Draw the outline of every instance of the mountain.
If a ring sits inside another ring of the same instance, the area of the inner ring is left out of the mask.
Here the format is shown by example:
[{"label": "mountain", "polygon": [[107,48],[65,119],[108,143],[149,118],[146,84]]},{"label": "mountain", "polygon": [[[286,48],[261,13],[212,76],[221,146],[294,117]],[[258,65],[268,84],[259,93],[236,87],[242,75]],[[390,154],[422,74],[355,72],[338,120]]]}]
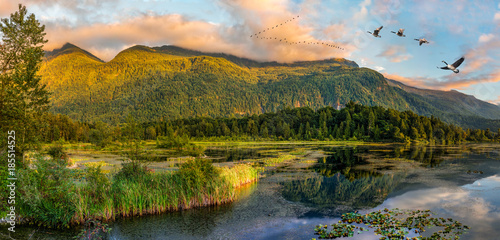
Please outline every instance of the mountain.
[{"label": "mountain", "polygon": [[379,72],[366,68],[360,68],[355,62],[343,59],[331,59],[291,63],[261,62],[220,53],[205,53],[172,46],[154,47],[136,46],[123,50],[113,59],[106,63],[89,53],[71,44],[66,44],[60,49],[46,53],[40,72],[42,80],[53,93],[51,100],[52,112],[65,114],[76,120],[90,122],[103,121],[115,124],[122,122],[129,114],[139,121],[150,121],[166,118],[170,119],[203,116],[219,117],[274,112],[287,106],[292,107],[308,106],[315,109],[325,106],[335,106],[338,102],[345,103],[351,100],[367,105],[377,105],[402,111],[411,110],[420,114],[437,116],[448,122],[457,123],[467,127],[487,127],[494,128],[498,122],[484,118],[496,119],[500,118],[500,108],[495,108],[477,99],[461,98],[463,94],[456,92],[436,93],[432,95],[431,90],[421,90],[409,87],[397,82],[385,79]]},{"label": "mountain", "polygon": [[486,102],[480,100],[471,95],[466,95],[455,90],[447,91],[432,90],[415,88],[393,80],[387,79],[390,85],[401,89],[408,93],[416,94],[423,97],[434,107],[440,110],[445,111],[459,112],[463,115],[468,115],[472,116],[476,115],[491,119],[500,119],[500,107],[496,105]]},{"label": "mountain", "polygon": [[105,62],[93,55],[89,52],[78,47],[70,43],[66,43],[59,49],[55,49],[52,51],[45,52],[44,56],[46,61],[49,61],[57,57],[61,57],[64,55],[71,55],[72,57],[77,56],[84,58],[89,58],[94,61],[103,62],[101,63]]}]

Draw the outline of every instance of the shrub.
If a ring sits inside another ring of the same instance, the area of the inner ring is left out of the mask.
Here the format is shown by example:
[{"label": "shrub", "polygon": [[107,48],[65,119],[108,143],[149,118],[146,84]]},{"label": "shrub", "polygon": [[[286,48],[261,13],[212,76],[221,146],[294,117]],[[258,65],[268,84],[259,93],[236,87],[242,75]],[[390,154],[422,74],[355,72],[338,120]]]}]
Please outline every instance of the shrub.
[{"label": "shrub", "polygon": [[119,172],[115,175],[115,179],[120,180],[135,180],[151,173],[150,169],[148,169],[146,165],[138,160],[132,160],[132,161],[124,163],[122,163],[122,167]]},{"label": "shrub", "polygon": [[18,179],[19,183],[20,215],[29,221],[42,225],[52,227],[57,227],[68,226],[75,212],[76,208],[74,200],[74,192],[75,186],[72,180],[70,171],[59,161],[53,159],[45,160],[40,155],[34,165],[36,169],[19,169],[19,175]]},{"label": "shrub", "polygon": [[212,181],[219,176],[220,172],[217,168],[213,166],[210,160],[206,159],[191,159],[181,165],[179,169],[175,174],[183,177],[186,181],[189,186],[195,186]]},{"label": "shrub", "polygon": [[92,200],[96,203],[101,203],[107,197],[106,194],[108,189],[110,185],[110,181],[106,175],[101,171],[101,166],[97,165],[98,166],[88,167],[85,174],[87,183],[86,187],[88,192],[89,192]]},{"label": "shrub", "polygon": [[64,166],[66,166],[69,162],[69,158],[67,154],[64,150],[64,148],[61,143],[57,143],[57,144],[51,147],[47,150],[47,154],[51,156],[52,159],[56,161],[60,164]]}]

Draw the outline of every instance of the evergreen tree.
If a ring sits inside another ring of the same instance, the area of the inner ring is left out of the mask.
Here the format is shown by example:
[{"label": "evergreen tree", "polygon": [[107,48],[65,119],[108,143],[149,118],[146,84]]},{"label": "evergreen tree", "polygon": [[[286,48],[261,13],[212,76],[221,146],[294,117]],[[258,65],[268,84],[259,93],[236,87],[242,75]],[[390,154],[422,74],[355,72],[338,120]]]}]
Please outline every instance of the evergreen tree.
[{"label": "evergreen tree", "polygon": [[40,84],[40,78],[37,74],[44,54],[42,47],[47,42],[44,38],[45,34],[44,32],[45,26],[40,24],[33,14],[28,15],[26,7],[19,4],[19,9],[8,18],[1,19],[0,28],[0,34],[2,37],[0,44],[0,145],[1,148],[0,153],[6,149],[4,146],[7,139],[6,135],[8,131],[15,130],[17,156],[22,157],[24,152],[39,140],[36,131],[36,119],[41,117],[41,114],[47,110],[49,101],[48,100],[49,93],[45,89],[45,85]]},{"label": "evergreen tree", "polygon": [[235,136],[239,135],[239,131],[238,124],[236,119],[235,118],[232,122],[232,134]]},{"label": "evergreen tree", "polygon": [[375,116],[372,110],[370,110],[368,118],[368,135],[372,135],[371,134],[373,130],[374,125],[375,127]]}]

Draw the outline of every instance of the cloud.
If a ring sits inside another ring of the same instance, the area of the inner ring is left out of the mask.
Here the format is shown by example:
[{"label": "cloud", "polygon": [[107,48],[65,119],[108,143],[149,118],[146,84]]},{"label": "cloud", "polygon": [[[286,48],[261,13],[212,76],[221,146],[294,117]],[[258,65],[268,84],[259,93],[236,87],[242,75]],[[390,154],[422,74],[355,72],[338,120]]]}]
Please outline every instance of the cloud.
[{"label": "cloud", "polygon": [[499,95],[496,99],[488,101],[488,102],[493,104],[498,105],[500,106],[500,97]]},{"label": "cloud", "polygon": [[428,37],[434,33],[446,31],[449,33],[456,35],[465,35],[477,33],[476,25],[484,24],[482,16],[488,11],[491,11],[491,2],[487,2],[487,4],[479,4],[472,0],[454,0],[452,5],[440,0],[417,1],[415,0],[412,7],[408,9],[415,15],[424,35]]},{"label": "cloud", "polygon": [[500,38],[494,34],[482,34],[478,40],[478,44],[474,47],[469,48],[464,55],[467,62],[464,65],[463,69],[461,72],[465,74],[473,73],[480,70],[489,69],[495,69],[500,67],[497,61],[493,60],[500,58]]},{"label": "cloud", "polygon": [[[119,23],[105,24],[101,23],[84,26],[74,27],[70,27],[66,25],[47,25],[46,30],[49,41],[46,45],[46,49],[52,49],[60,47],[66,42],[71,42],[85,49],[95,48],[97,51],[96,55],[106,60],[110,60],[113,56],[108,55],[110,54],[115,55],[117,52],[125,47],[137,44],[155,45],[176,44],[189,48],[195,48],[198,43],[203,43],[200,50],[206,50],[212,45],[219,46],[216,50],[223,51],[235,46],[228,46],[228,44],[216,44],[219,43],[225,43],[219,34],[217,25],[199,21],[189,21],[180,15],[173,14],[160,16],[147,15],[134,18]],[[114,54],[109,49],[115,49]]]},{"label": "cloud", "polygon": [[[444,77],[444,79],[440,79],[424,77],[417,77],[411,78],[405,77],[395,74],[383,73],[385,78],[395,80],[403,83],[410,86],[421,88],[434,89],[443,90],[460,89],[458,90],[464,89],[473,85],[488,83],[500,82],[500,70],[497,70],[491,73],[483,74],[478,76],[470,77],[464,77],[455,76],[455,74]],[[459,81],[454,79],[459,77]]]},{"label": "cloud", "polygon": [[381,73],[383,74],[385,78],[393,80],[398,81],[405,84],[406,85],[419,88],[425,88],[423,89],[434,87],[432,86],[431,86],[433,82],[437,82],[437,80],[432,78],[420,77],[415,77],[411,78],[405,77],[395,74],[385,73]]},{"label": "cloud", "polygon": [[405,61],[413,57],[411,56],[413,55],[408,54],[405,46],[401,46],[393,45],[388,47],[384,50],[384,51],[377,55],[377,57],[384,57],[388,59],[389,61],[394,62],[400,62]]},{"label": "cloud", "polygon": [[[495,13],[494,18],[495,21],[500,21],[500,11],[499,11]],[[498,7],[500,10],[500,4],[499,2]]]},{"label": "cloud", "polygon": [[478,42],[481,43],[483,43],[488,42],[494,38],[494,35],[492,34],[482,34],[479,38]]},{"label": "cloud", "polygon": [[[265,0],[261,1],[245,0],[221,0],[217,3],[236,20],[230,25],[221,23],[215,24],[198,20],[193,20],[185,16],[177,14],[160,14],[146,13],[117,22],[107,23],[94,23],[77,26],[52,22],[46,23],[47,38],[49,42],[46,46],[46,51],[58,48],[66,42],[70,42],[85,49],[93,49],[94,54],[106,61],[112,59],[115,54],[127,47],[138,44],[151,46],[172,45],[208,52],[221,52],[262,61],[270,61],[287,62],[309,60],[320,60],[335,57],[348,57],[355,47],[337,40],[346,29],[340,25],[332,26],[329,32],[333,38],[326,43],[314,36],[315,27],[303,23],[304,15],[297,18],[298,14],[290,10],[295,5],[288,0]],[[259,39],[249,36],[279,24],[278,28],[273,29],[259,35],[262,37],[274,39]],[[320,42],[330,44],[339,45],[346,50],[328,47]],[[285,44],[285,37],[288,42],[302,42],[294,45]]]},{"label": "cloud", "polygon": [[[497,225],[500,220],[500,210],[492,204],[485,193],[478,193],[472,190],[468,190],[466,186],[458,188],[445,188],[443,187],[411,191],[389,199],[380,207],[407,209],[433,209],[433,212],[437,211],[437,214],[444,213],[448,216],[453,218],[464,219],[468,226],[470,226],[474,235],[479,239],[490,239],[494,238],[495,232]],[[482,179],[476,182],[477,185],[486,179]]]},{"label": "cloud", "polygon": [[368,11],[367,6],[368,8],[371,4],[371,0],[364,0],[363,2],[359,4],[360,8],[360,10],[354,14],[352,19],[355,23],[356,22],[366,21],[366,19],[368,15]]},{"label": "cloud", "polygon": [[385,25],[393,25],[398,24],[398,22],[397,17],[401,11],[402,7],[401,6],[401,2],[398,0],[374,0],[373,5],[373,6],[370,11],[370,15],[375,16],[380,20],[382,21],[381,23]]},{"label": "cloud", "polygon": [[18,10],[18,3],[17,3],[13,1],[0,1],[0,17],[9,17],[11,13],[13,13]]}]

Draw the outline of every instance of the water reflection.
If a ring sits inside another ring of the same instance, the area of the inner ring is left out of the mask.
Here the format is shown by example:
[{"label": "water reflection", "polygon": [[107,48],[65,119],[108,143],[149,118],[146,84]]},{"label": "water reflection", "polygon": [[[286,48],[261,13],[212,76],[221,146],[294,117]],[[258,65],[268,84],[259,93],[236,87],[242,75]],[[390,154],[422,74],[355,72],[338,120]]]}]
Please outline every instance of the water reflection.
[{"label": "water reflection", "polygon": [[466,239],[498,239],[500,222],[500,199],[497,197],[500,196],[500,178],[498,174],[475,181],[474,183],[456,187],[441,187],[412,191],[389,199],[378,208],[386,207],[390,208],[431,209],[435,212],[452,218],[460,221],[471,227],[470,233],[463,237]]},{"label": "water reflection", "polygon": [[257,159],[265,157],[273,157],[278,155],[277,151],[285,151],[288,149],[278,149],[274,147],[272,148],[237,148],[230,147],[232,148],[210,148],[205,150],[204,155],[210,158],[215,162],[231,162],[244,160],[251,159]]},{"label": "water reflection", "polygon": [[431,168],[440,166],[443,162],[451,158],[463,158],[462,153],[466,150],[462,147],[423,146],[399,146],[393,149],[393,157],[400,158],[417,161],[421,163],[425,167],[431,167]]},{"label": "water reflection", "polygon": [[[426,146],[404,145],[397,145],[395,146],[387,146],[374,148],[369,146],[347,147],[320,147],[319,149],[324,151],[327,156],[317,160],[318,164],[319,173],[325,176],[331,176],[338,172],[348,175],[342,171],[351,169],[356,166],[366,164],[368,159],[399,159],[415,161],[421,164],[421,166],[431,168],[438,167],[443,163],[451,159],[463,159],[467,154],[474,153],[464,146],[453,147],[439,146]],[[376,170],[386,170],[384,169],[373,169]]]},{"label": "water reflection", "polygon": [[366,176],[351,180],[339,173],[331,177],[325,177],[321,176],[309,178],[302,180],[298,180],[283,182],[282,193],[285,199],[296,202],[302,203],[308,206],[320,209],[324,208],[335,209],[340,207],[344,210],[350,209],[350,210],[370,207],[374,207],[382,203],[390,192],[399,184],[404,177],[404,174],[394,174],[378,176]]},{"label": "water reflection", "polygon": [[359,154],[362,152],[368,152],[365,150],[360,150],[356,148],[337,148],[336,150],[332,151],[325,157],[318,159],[318,164],[314,167],[318,173],[326,177],[330,177],[336,175],[334,174],[340,173],[351,181],[353,181],[356,179],[363,178],[371,176],[381,176],[381,174],[375,171],[368,171],[364,170],[354,169],[353,168],[358,165],[366,164],[366,162]]},{"label": "water reflection", "polygon": [[[314,172],[285,172],[270,173],[241,194],[241,198],[233,204],[137,218],[122,219],[112,224],[110,239],[310,239],[316,237],[313,233],[314,226],[318,224],[331,224],[338,221],[339,213],[357,210],[368,212],[385,208],[429,209],[441,216],[453,218],[471,227],[471,231],[460,239],[498,239],[500,222],[500,172],[499,146],[486,148],[456,147],[421,147],[407,146],[385,147],[311,147],[306,150],[322,150],[326,156],[318,158]],[[259,158],[267,154],[274,154],[278,151],[289,151],[294,149],[258,147],[248,151],[234,151],[222,157],[234,160],[241,158]],[[378,169],[370,168],[370,163],[374,160],[398,159],[409,160],[417,163],[410,168]],[[376,235],[364,233],[352,239],[378,239]],[[33,239],[52,239],[53,235],[44,234]],[[226,154],[222,152],[214,152],[212,156]],[[26,237],[33,230],[27,229]],[[475,174],[474,170],[484,172]]]},{"label": "water reflection", "polygon": [[[211,238],[218,235],[220,230],[220,226],[226,224],[234,218],[233,213],[238,210],[234,204],[224,204],[224,205],[185,210],[183,211],[166,213],[160,215],[121,219],[111,225],[113,230],[109,235],[109,239],[129,239],[133,240],[138,239],[202,239]],[[248,199],[257,189],[257,184],[249,184],[237,190],[237,199],[236,203],[245,203]]]}]

